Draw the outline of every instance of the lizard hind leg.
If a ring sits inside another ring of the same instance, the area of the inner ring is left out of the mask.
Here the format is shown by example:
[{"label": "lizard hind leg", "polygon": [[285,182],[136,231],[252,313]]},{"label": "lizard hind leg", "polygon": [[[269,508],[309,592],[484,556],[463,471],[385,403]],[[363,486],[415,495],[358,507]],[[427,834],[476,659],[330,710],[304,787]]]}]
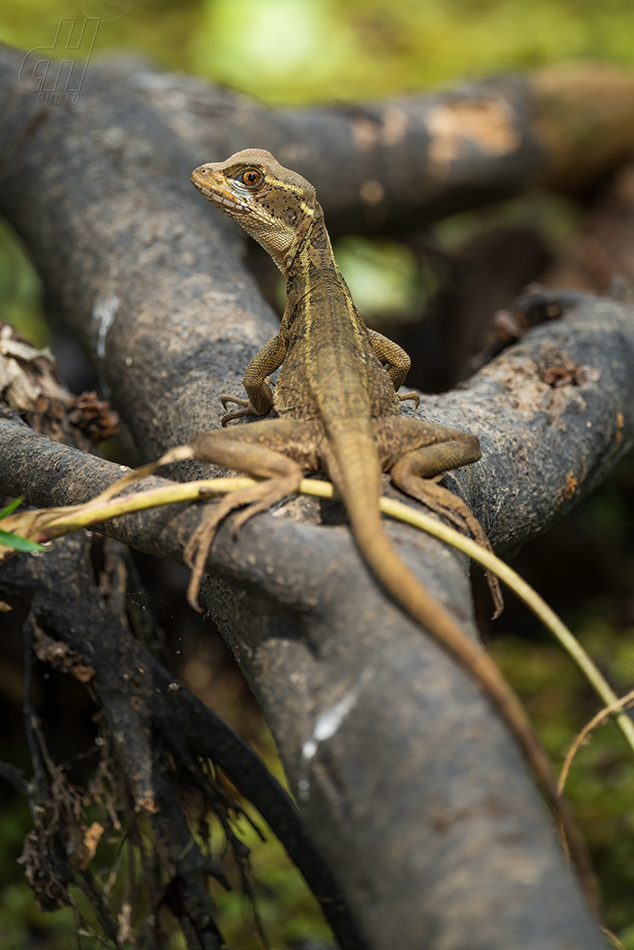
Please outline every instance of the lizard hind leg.
[{"label": "lizard hind leg", "polygon": [[[418,474],[417,452],[413,452],[400,459],[390,472],[392,482],[405,493],[421,502],[441,517],[445,517],[463,533],[469,533],[476,542],[487,550],[492,551],[491,545],[487,536],[479,521],[465,502],[460,498],[442,486],[434,479],[422,477]],[[494,604],[493,619],[497,618],[503,610],[504,604],[499,582],[496,576],[486,570],[485,574]]]},{"label": "lizard hind leg", "polygon": [[189,442],[195,458],[227,467],[263,480],[256,485],[233,492],[212,505],[212,509],[196,530],[185,547],[184,560],[193,569],[186,597],[197,610],[197,596],[208,553],[219,524],[234,510],[243,509],[236,517],[233,527],[236,534],[246,521],[298,489],[304,469],[315,468],[309,447],[314,443],[315,433],[302,431],[309,425],[290,420],[276,419],[224,431],[197,433]]},{"label": "lizard hind leg", "polygon": [[[392,457],[392,464],[388,466],[392,482],[405,493],[421,502],[437,514],[446,518],[463,533],[470,533],[474,540],[488,551],[492,550],[487,536],[479,521],[465,502],[437,482],[437,477],[443,472],[477,461],[480,457],[479,441],[473,436],[443,426],[431,426],[418,420],[397,417],[386,421],[377,434],[380,443],[384,443]],[[503,599],[498,579],[489,571],[485,572],[494,605],[494,619],[503,611]]]}]

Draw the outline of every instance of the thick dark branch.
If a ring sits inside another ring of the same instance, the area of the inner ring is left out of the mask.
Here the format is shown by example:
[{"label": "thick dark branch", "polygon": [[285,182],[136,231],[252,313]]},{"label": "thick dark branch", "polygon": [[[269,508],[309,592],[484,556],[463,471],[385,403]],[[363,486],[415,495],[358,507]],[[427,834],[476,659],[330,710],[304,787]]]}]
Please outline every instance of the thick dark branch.
[{"label": "thick dark branch", "polygon": [[[294,787],[305,782],[304,813],[339,877],[374,947],[389,947],[396,933],[400,946],[419,947],[420,926],[443,933],[450,919],[457,946],[503,947],[508,933],[519,935],[538,920],[540,941],[559,932],[578,936],[578,947],[593,947],[592,930],[565,870],[511,742],[469,679],[382,598],[354,555],[347,532],[340,528],[321,529],[263,517],[246,526],[240,543],[225,528],[214,546],[213,557],[247,586],[242,596],[228,602],[236,619],[227,631],[266,708]],[[75,634],[69,634],[66,613],[61,619],[71,646],[88,654],[98,669],[112,648],[82,601],[78,602],[83,618],[71,618]],[[150,672],[151,688],[142,691],[157,704],[156,687],[170,703],[165,674],[157,678],[155,666],[128,643],[128,662]],[[33,435],[45,450],[41,457],[43,470],[73,451]],[[442,580],[461,591],[464,611],[469,604],[460,567],[449,572],[451,559],[445,558]],[[102,476],[104,463],[86,456],[80,482],[89,494],[91,467]],[[180,738],[194,753],[207,754],[199,734],[191,739],[178,721]],[[214,737],[209,749],[232,777],[237,774]],[[319,721],[323,731],[330,717],[333,736],[309,746]],[[60,488],[77,484],[77,476],[59,464]],[[294,858],[300,865],[305,843],[300,838]],[[471,925],[483,935],[479,945],[467,931]],[[534,878],[527,893],[525,878],[527,866]],[[174,727],[174,710],[162,712]],[[428,580],[434,570],[433,561],[427,560]],[[462,870],[450,888],[457,863]],[[234,780],[249,795],[239,775]],[[122,660],[113,652],[112,665]]]},{"label": "thick dark branch", "polygon": [[[546,291],[518,299],[516,308],[546,322],[532,330],[525,339],[485,367],[479,374],[446,396],[426,396],[424,412],[427,418],[444,418],[448,410],[454,424],[478,433],[483,449],[483,457],[476,467],[451,474],[467,493],[494,546],[503,552],[515,550],[572,508],[609,473],[634,442],[634,418],[629,414],[634,406],[634,303],[630,297],[624,302],[581,293]],[[459,405],[463,413],[460,420],[456,413]]]},{"label": "thick dark branch", "polygon": [[[246,525],[239,541],[224,527],[215,541],[208,565],[234,586],[217,583],[209,604],[267,714],[293,788],[303,790],[302,810],[320,848],[330,861],[374,947],[420,948],[422,932],[448,948],[554,947],[599,945],[510,738],[475,684],[384,597],[360,562],[346,529],[263,516]],[[248,358],[276,329],[272,315],[234,254],[227,227],[190,188],[188,174],[197,161],[129,86],[103,85],[96,72],[75,108],[47,111],[29,124],[29,104],[9,91],[0,149],[5,172],[0,184],[0,204],[24,236],[53,298],[103,373],[144,454],[153,456],[218,421],[220,391],[239,392],[238,380]],[[631,311],[587,298],[570,322],[541,329],[520,348],[521,369],[510,354],[460,392],[423,402],[425,415],[481,435],[487,458],[454,478],[499,543],[515,543],[537,530],[609,467],[631,438]],[[77,468],[50,467],[52,447],[42,453],[42,467],[25,460],[35,444],[8,422],[0,427],[1,486],[39,504],[92,494],[115,472],[88,458]],[[451,607],[469,635],[475,636],[464,564],[459,556],[405,528],[393,528],[400,551],[432,591]],[[117,529],[138,546],[176,556],[176,525],[200,517],[192,512],[147,514]],[[556,390],[541,379],[542,348],[557,344],[564,357],[603,370],[599,380]],[[535,395],[544,396],[544,412],[535,412]],[[299,507],[315,521],[315,506]],[[604,348],[610,336],[620,344]]]},{"label": "thick dark branch", "polygon": [[344,106],[276,110],[193,77],[160,74],[128,60],[103,67],[109,83],[124,82],[157,111],[187,146],[196,152],[197,162],[222,160],[237,150],[254,145],[271,150],[282,163],[297,170],[316,186],[332,233],[392,228],[440,217],[524,192],[529,186],[545,184],[568,192],[582,190],[632,152],[634,145],[634,75],[629,71],[591,64],[550,68],[525,76],[500,76],[421,95]]}]

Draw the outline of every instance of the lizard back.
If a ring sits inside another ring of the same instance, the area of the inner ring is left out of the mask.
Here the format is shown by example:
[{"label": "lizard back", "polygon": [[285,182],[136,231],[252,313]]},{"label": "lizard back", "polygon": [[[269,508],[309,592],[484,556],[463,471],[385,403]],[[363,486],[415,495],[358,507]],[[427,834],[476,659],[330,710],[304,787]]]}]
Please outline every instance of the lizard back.
[{"label": "lizard back", "polygon": [[295,257],[287,276],[288,301],[280,331],[287,336],[288,348],[274,393],[274,406],[280,415],[306,419],[321,418],[325,423],[332,418],[377,418],[400,413],[400,403],[388,374],[375,354],[367,327],[357,311],[348,288],[336,265],[320,206],[311,232]]}]

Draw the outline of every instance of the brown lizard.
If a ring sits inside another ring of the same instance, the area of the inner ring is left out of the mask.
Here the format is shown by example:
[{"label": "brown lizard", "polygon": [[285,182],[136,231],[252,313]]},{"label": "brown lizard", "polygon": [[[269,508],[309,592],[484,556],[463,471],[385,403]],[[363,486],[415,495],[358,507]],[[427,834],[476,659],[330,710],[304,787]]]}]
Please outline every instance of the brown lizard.
[{"label": "brown lizard", "polygon": [[[242,407],[224,416],[222,426],[242,415],[266,416],[273,408],[279,417],[223,431],[196,434],[189,444],[196,458],[243,472],[264,481],[223,498],[192,540],[185,555],[195,563],[192,591],[197,591],[209,545],[219,522],[235,508],[244,508],[235,518],[235,526],[297,490],[305,471],[325,470],[343,499],[359,552],[389,595],[427,632],[451,652],[481,683],[513,731],[542,784],[552,807],[564,821],[568,842],[577,850],[578,835],[567,811],[559,799],[549,762],[519,701],[496,666],[479,645],[469,640],[447,610],[435,600],[398,556],[386,534],[378,507],[384,471],[403,492],[467,525],[475,537],[486,544],[485,534],[466,504],[430,479],[445,471],[478,461],[482,453],[476,436],[400,414],[400,402],[413,394],[397,395],[411,362],[400,346],[365,326],[335,261],[323,215],[313,186],[298,174],[281,166],[268,151],[247,148],[223,162],[203,164],[191,174],[193,184],[205,197],[240,223],[267,251],[287,279],[287,305],[278,334],[260,349],[247,367],[243,380],[248,400],[223,395],[223,405],[232,402]],[[271,386],[268,377],[282,366],[276,386]]]}]

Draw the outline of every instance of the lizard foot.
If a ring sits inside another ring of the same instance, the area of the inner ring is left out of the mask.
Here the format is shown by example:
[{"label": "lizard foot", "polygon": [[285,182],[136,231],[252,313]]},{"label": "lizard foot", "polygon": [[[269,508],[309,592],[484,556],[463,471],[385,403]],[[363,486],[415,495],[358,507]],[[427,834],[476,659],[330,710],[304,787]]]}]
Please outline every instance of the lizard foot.
[{"label": "lizard foot", "polygon": [[229,403],[235,404],[244,408],[233,412],[225,413],[221,420],[222,427],[226,427],[231,420],[249,415],[258,415],[255,409],[251,404],[250,400],[235,396],[222,394],[221,399],[222,406],[226,410]]},{"label": "lizard foot", "polygon": [[301,477],[301,470],[298,476],[294,475],[268,479],[253,486],[229,494],[219,502],[213,504],[213,510],[202,522],[187,543],[184,552],[184,560],[192,570],[187,592],[187,600],[197,611],[201,612],[198,602],[198,593],[208,554],[216,532],[221,521],[238,508],[244,508],[235,518],[233,524],[234,537],[238,537],[241,526],[254,515],[269,508],[275,503],[298,490]]},{"label": "lizard foot", "polygon": [[221,401],[224,409],[226,410],[229,403],[244,407],[237,411],[225,414],[221,420],[222,427],[226,427],[231,420],[249,415],[262,416],[267,414],[273,405],[273,400],[271,386],[271,379],[268,375],[263,381],[258,393],[258,399],[259,407],[254,406],[251,399],[224,394],[221,395]]}]

